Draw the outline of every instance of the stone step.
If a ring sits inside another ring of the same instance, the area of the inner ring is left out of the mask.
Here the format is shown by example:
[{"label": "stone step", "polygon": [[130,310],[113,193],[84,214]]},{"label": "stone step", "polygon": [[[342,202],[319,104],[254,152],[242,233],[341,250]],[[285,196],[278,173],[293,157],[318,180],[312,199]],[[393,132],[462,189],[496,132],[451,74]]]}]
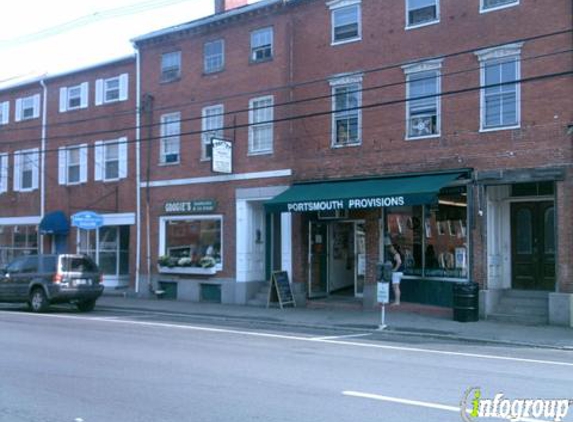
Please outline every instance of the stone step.
[{"label": "stone step", "polygon": [[495,307],[494,312],[497,313],[504,314],[525,315],[548,316],[548,306],[529,306],[525,307],[516,305],[499,304],[499,305]]},{"label": "stone step", "polygon": [[495,312],[487,316],[487,319],[500,322],[521,324],[524,325],[548,325],[548,316],[534,315],[531,314],[525,315],[507,314]]},{"label": "stone step", "polygon": [[515,298],[501,297],[497,308],[506,309],[543,310],[546,312],[548,311],[548,300],[544,299],[522,298]]},{"label": "stone step", "polygon": [[509,289],[503,291],[503,297],[513,298],[532,299],[543,299],[548,300],[549,292],[544,291],[540,291],[520,290]]}]

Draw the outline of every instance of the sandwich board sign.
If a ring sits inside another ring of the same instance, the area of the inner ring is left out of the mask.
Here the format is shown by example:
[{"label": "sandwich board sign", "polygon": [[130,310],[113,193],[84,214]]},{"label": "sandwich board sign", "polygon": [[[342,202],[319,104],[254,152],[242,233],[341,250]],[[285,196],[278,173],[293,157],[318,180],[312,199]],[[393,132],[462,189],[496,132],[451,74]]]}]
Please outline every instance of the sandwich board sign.
[{"label": "sandwich board sign", "polygon": [[276,271],[272,273],[271,278],[269,294],[267,305],[267,309],[272,301],[274,302],[278,301],[280,308],[282,309],[284,305],[288,305],[292,304],[294,307],[296,306],[295,301],[293,296],[289,279],[287,271]]}]

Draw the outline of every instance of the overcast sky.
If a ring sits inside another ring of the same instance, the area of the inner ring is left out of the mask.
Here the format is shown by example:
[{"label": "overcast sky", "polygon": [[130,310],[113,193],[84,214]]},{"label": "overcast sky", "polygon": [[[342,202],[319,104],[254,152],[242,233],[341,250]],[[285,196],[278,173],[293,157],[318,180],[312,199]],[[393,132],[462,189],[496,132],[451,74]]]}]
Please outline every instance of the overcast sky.
[{"label": "overcast sky", "polygon": [[44,73],[55,74],[111,60],[133,54],[133,49],[129,39],[163,28],[190,21],[213,13],[213,0],[56,0],[47,1],[27,0],[17,0],[3,6],[0,16],[0,84],[9,84],[19,78],[26,79]]}]

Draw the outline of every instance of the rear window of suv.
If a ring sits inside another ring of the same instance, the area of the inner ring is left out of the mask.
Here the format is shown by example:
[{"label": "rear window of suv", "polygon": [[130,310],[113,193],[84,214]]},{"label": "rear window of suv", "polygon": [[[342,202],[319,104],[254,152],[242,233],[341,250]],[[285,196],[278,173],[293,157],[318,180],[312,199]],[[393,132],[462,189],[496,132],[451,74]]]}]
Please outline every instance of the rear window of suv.
[{"label": "rear window of suv", "polygon": [[98,267],[93,261],[88,258],[83,257],[79,257],[63,256],[61,259],[62,272],[98,272]]}]

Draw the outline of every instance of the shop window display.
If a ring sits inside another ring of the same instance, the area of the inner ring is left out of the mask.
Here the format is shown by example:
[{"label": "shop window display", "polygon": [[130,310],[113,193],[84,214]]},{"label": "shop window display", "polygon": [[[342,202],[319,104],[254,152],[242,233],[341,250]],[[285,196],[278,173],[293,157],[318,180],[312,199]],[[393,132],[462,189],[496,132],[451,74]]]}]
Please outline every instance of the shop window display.
[{"label": "shop window display", "polygon": [[220,270],[222,266],[221,243],[221,218],[205,219],[192,219],[168,219],[163,222],[164,244],[165,244],[164,253],[159,259],[159,266],[176,267],[201,267],[206,268],[215,267]]},{"label": "shop window display", "polygon": [[433,205],[394,207],[387,209],[384,227],[387,241],[398,244],[402,250],[404,265],[404,274],[408,276],[450,278],[468,278],[467,208],[467,199],[465,188],[443,189],[440,194],[438,203]]},{"label": "shop window display", "polygon": [[0,267],[2,267],[15,258],[22,255],[29,255],[38,254],[38,235],[37,226],[33,225],[15,225],[13,226],[0,226]]}]

